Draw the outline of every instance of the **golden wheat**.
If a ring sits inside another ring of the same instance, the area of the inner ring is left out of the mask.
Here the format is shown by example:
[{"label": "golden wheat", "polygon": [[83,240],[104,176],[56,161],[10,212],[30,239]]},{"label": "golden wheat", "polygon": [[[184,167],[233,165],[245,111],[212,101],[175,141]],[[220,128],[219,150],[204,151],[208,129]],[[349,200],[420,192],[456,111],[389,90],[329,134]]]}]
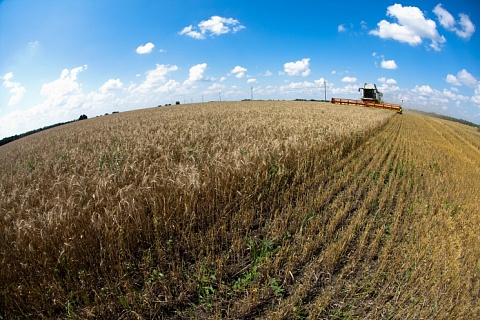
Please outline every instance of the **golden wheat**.
[{"label": "golden wheat", "polygon": [[4,317],[69,318],[329,318],[433,317],[446,319],[478,316],[480,262],[478,249],[479,145],[479,132],[458,124],[406,114],[402,116],[383,110],[333,105],[315,102],[250,101],[199,104],[149,109],[81,121],[36,134],[0,148],[1,239],[0,256],[2,263],[0,308]]}]

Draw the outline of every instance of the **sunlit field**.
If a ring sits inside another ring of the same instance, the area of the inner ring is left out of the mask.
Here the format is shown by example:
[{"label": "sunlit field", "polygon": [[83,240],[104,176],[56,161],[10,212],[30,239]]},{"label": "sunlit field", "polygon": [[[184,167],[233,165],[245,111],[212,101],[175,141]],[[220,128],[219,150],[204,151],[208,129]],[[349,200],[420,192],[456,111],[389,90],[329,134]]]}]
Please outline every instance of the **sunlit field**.
[{"label": "sunlit field", "polygon": [[83,120],[35,134],[0,147],[0,318],[88,319],[217,318],[250,319],[474,319],[480,317],[480,132],[473,128],[443,120],[385,110],[302,101],[247,101],[195,104],[147,109]]}]

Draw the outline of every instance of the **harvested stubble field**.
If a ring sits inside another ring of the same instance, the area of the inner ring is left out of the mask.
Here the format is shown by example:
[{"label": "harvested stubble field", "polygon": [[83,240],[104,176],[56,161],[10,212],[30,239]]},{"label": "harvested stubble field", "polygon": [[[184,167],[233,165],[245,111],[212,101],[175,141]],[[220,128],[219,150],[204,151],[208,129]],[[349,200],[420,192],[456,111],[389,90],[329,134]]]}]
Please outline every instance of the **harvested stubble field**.
[{"label": "harvested stubble field", "polygon": [[247,101],[188,105],[142,110],[81,121],[36,134],[0,147],[0,263],[0,318],[143,319],[161,318],[304,319],[446,319],[480,319],[480,133],[475,129],[451,122],[409,114],[398,115],[390,111],[312,102]]}]

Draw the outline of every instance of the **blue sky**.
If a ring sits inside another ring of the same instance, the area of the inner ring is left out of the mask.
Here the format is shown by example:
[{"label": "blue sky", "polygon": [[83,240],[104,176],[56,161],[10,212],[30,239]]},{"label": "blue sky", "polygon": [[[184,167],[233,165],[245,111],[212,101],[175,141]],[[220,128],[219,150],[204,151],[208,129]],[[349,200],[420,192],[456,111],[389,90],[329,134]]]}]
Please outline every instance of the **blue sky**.
[{"label": "blue sky", "polygon": [[90,0],[0,0],[0,138],[20,133],[51,124],[76,119],[82,114],[92,117],[106,113],[150,107],[179,101],[185,103],[220,100],[260,99],[323,99],[325,82],[328,98],[359,98],[358,88],[365,83],[376,83],[387,102],[401,103],[408,108],[430,111],[461,118],[480,124],[480,39],[478,31],[480,20],[480,4],[476,1],[416,1],[406,2],[384,1],[314,1],[202,0],[166,0],[160,1]]}]

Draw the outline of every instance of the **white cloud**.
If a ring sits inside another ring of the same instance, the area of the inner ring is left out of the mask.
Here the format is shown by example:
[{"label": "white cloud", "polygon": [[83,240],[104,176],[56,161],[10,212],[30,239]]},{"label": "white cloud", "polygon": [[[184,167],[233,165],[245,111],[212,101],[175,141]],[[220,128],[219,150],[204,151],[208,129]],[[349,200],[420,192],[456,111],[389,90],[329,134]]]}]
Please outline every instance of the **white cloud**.
[{"label": "white cloud", "polygon": [[137,47],[136,52],[139,54],[147,54],[151,53],[155,45],[153,43],[149,42],[147,44]]},{"label": "white cloud", "polygon": [[[324,98],[324,77],[313,81],[292,82],[277,88],[269,86],[267,88],[272,94],[277,95],[279,94],[292,96],[292,94],[299,95],[297,94],[307,95],[313,98]],[[329,82],[326,82],[327,90],[330,94],[333,88],[333,84]],[[257,91],[262,92],[262,90],[260,89]],[[298,96],[294,96],[295,98],[299,98]]]},{"label": "white cloud", "polygon": [[391,78],[389,79],[388,79],[384,77],[380,77],[382,78],[378,78],[378,80],[380,83],[384,83],[388,85],[393,85],[397,84],[397,81],[396,80]]},{"label": "white cloud", "polygon": [[328,91],[335,95],[337,94],[340,95],[353,95],[358,96],[358,86],[354,85],[347,85],[343,87],[335,87]]},{"label": "white cloud", "polygon": [[185,84],[191,84],[196,81],[199,81],[204,79],[204,72],[206,71],[207,67],[207,63],[201,63],[203,64],[198,64],[194,66],[192,66],[189,70],[189,75],[188,79],[183,83]]},{"label": "white cloud", "polygon": [[337,29],[339,33],[340,32],[345,32],[347,30],[343,24],[340,24]]},{"label": "white cloud", "polygon": [[64,68],[61,73],[60,78],[49,83],[43,85],[40,93],[44,96],[46,96],[47,105],[54,107],[58,107],[71,108],[76,107],[80,99],[83,94],[81,84],[77,80],[77,75],[81,72],[87,70],[87,65],[86,65],[69,70]]},{"label": "white cloud", "polygon": [[239,21],[232,18],[226,18],[218,16],[212,16],[209,20],[203,21],[199,23],[200,30],[206,30],[206,32],[209,32],[214,35],[218,35],[225,34],[230,32],[234,33],[246,27],[239,23]]},{"label": "white cloud", "polygon": [[448,83],[455,85],[460,86],[461,84],[458,80],[456,76],[451,74],[448,74],[445,81]]},{"label": "white cloud", "polygon": [[101,112],[108,112],[120,105],[121,101],[115,97],[123,87],[123,83],[118,79],[110,79],[103,84],[96,92],[85,94],[81,84],[78,80],[78,75],[88,69],[86,65],[71,69],[63,69],[60,74],[59,78],[47,83],[43,84],[40,92],[44,99],[43,101],[24,110],[16,110],[3,116],[0,120],[1,125],[0,130],[0,135],[6,136],[27,131],[55,123],[76,119],[82,114],[87,114],[91,117],[91,113],[102,114]]},{"label": "white cloud", "polygon": [[198,39],[205,39],[205,37],[201,32],[194,30],[192,25],[185,27],[178,33],[181,35],[186,35],[193,38]]},{"label": "white cloud", "polygon": [[469,87],[474,88],[478,85],[479,81],[478,79],[477,79],[465,69],[462,69],[462,70],[458,72],[456,76],[451,74],[447,74],[445,81],[450,84],[454,85],[459,86],[465,85]]},{"label": "white cloud", "polygon": [[70,70],[66,69],[62,70],[60,77],[52,82],[46,83],[42,86],[40,94],[45,97],[45,100],[25,110],[17,110],[1,118],[2,127],[0,133],[4,135],[10,135],[13,133],[20,133],[47,125],[76,118],[83,112],[82,108],[86,97],[83,93],[81,84],[77,80],[78,74],[86,70],[88,66],[84,65]]},{"label": "white cloud", "polygon": [[247,82],[249,84],[257,83],[258,81],[256,79],[252,78],[250,79],[248,79]]},{"label": "white cloud", "polygon": [[478,84],[478,80],[465,69],[463,69],[457,73],[457,78],[459,81],[461,83],[469,87],[474,87]]},{"label": "white cloud", "polygon": [[474,94],[471,98],[471,100],[472,102],[480,105],[480,82],[475,89]]},{"label": "white cloud", "polygon": [[14,77],[13,72],[9,72],[2,77],[4,86],[9,89],[11,96],[9,100],[8,105],[14,105],[20,102],[26,92],[26,91],[25,87],[22,87],[19,82],[14,82],[10,80]]},{"label": "white cloud", "polygon": [[225,85],[217,83],[213,83],[209,88],[208,86],[208,90],[211,92],[217,92],[223,90],[225,87]]},{"label": "white cloud", "polygon": [[341,79],[341,81],[345,83],[355,83],[357,82],[357,78],[353,77],[349,77],[347,76]]},{"label": "white cloud", "polygon": [[[134,91],[146,92],[152,90],[161,90],[165,88],[163,87],[167,81],[166,76],[170,73],[179,69],[176,65],[170,66],[171,65],[156,64],[156,68],[152,70],[147,71],[147,73],[145,81],[137,87],[136,87]],[[170,87],[173,83],[170,83],[169,86]]]},{"label": "white cloud", "polygon": [[205,20],[200,22],[197,27],[191,25],[184,28],[178,33],[181,35],[185,35],[197,39],[205,39],[207,35],[211,36],[211,37],[229,33],[235,33],[240,30],[245,28],[245,26],[241,25],[238,20],[231,18],[226,18],[218,16],[212,16],[209,20]]},{"label": "white cloud", "polygon": [[294,62],[289,62],[284,64],[284,72],[291,76],[301,76],[305,77],[309,75],[311,71],[309,67],[310,58],[304,58],[304,59]]},{"label": "white cloud", "polygon": [[422,95],[426,95],[431,94],[435,91],[428,85],[424,85],[420,86],[416,85],[414,89],[411,90],[415,93],[417,93]]},{"label": "white cloud", "polygon": [[397,69],[397,66],[395,60],[382,60],[381,63],[381,67],[385,69]]},{"label": "white cloud", "polygon": [[267,70],[264,75],[264,76],[268,77],[273,75],[273,73],[271,71]]},{"label": "white cloud", "polygon": [[444,89],[443,92],[443,96],[444,96],[449,99],[457,102],[461,102],[461,101],[465,102],[469,100],[469,98],[463,95],[459,95],[452,92],[450,90]]},{"label": "white cloud", "polygon": [[[442,4],[438,4],[433,11],[437,17],[441,25],[446,29],[454,32],[460,37],[467,40],[470,38],[475,31],[475,26],[471,21],[468,15],[461,13],[459,15],[461,19],[457,22],[455,19],[447,10],[442,7]],[[457,24],[459,24],[460,28],[456,27]]]},{"label": "white cloud", "polygon": [[468,40],[475,31],[475,26],[470,20],[468,15],[464,14],[461,13],[460,15],[459,13],[460,19],[459,23],[461,27],[461,30],[457,29],[455,31],[456,34],[460,37]]},{"label": "white cloud", "polygon": [[232,74],[236,74],[234,75],[238,78],[243,78],[245,75],[245,71],[246,73],[247,69],[240,66],[235,66],[231,71]]},{"label": "white cloud", "polygon": [[392,83],[388,83],[386,82],[377,87],[379,91],[383,93],[383,94],[392,93],[400,90],[400,88]]},{"label": "white cloud", "polygon": [[118,79],[110,79],[102,85],[99,89],[99,92],[104,94],[112,92],[123,88],[123,83]]},{"label": "white cloud", "polygon": [[369,34],[376,35],[383,39],[391,39],[406,43],[413,46],[421,44],[423,42],[422,38],[431,40],[430,47],[439,52],[440,49],[439,44],[446,42],[445,38],[439,35],[436,28],[436,24],[433,20],[425,18],[423,13],[418,7],[408,6],[403,6],[400,4],[395,4],[387,8],[387,16],[397,19],[398,23],[392,23],[382,19],[377,25],[378,28],[369,32]]},{"label": "white cloud", "polygon": [[456,23],[454,18],[448,11],[443,8],[441,3],[440,2],[433,10],[433,11],[437,17],[438,20],[443,27],[449,30],[454,30],[455,23]]}]

